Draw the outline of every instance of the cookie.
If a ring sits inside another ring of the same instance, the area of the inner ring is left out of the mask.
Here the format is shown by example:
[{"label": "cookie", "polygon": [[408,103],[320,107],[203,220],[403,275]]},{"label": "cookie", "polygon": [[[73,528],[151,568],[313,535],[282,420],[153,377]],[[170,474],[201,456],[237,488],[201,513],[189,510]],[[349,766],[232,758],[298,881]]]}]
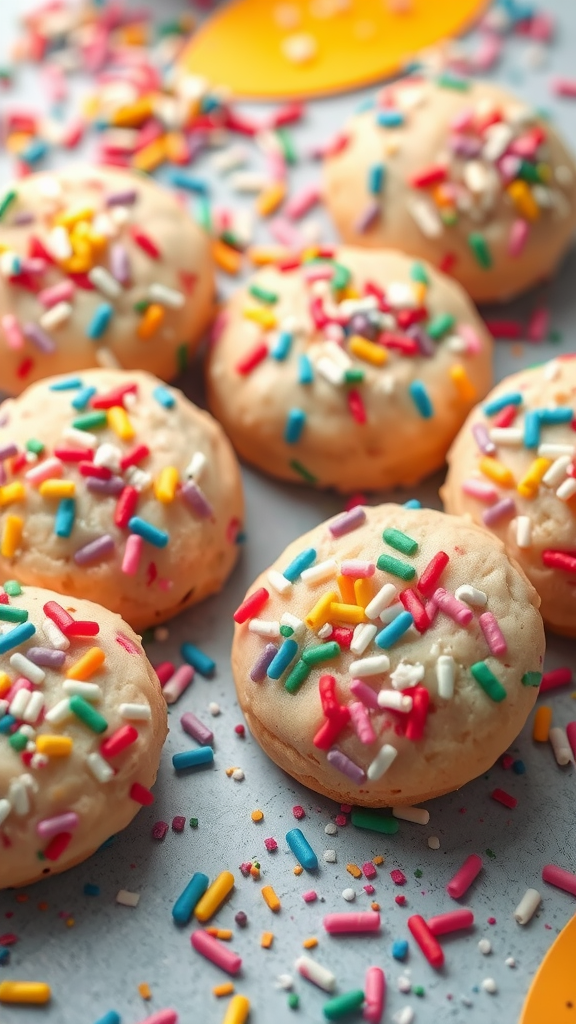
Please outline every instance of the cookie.
[{"label": "cookie", "polygon": [[0,580],[16,577],[25,584],[50,587],[75,598],[89,597],[119,614],[138,631],[161,622],[220,589],[236,561],[243,510],[242,487],[238,463],[218,424],[179,393],[143,371],[90,370],[77,377],[62,376],[39,382],[0,407],[0,462],[3,470],[0,491]]},{"label": "cookie", "polygon": [[122,170],[86,166],[33,174],[7,187],[0,198],[0,390],[17,394],[34,381],[55,374],[80,371],[99,366],[147,370],[166,380],[174,377],[197,346],[214,310],[214,279],[208,236],[192,221],[176,196],[149,178]]},{"label": "cookie", "polygon": [[476,302],[504,301],[552,275],[571,241],[576,224],[576,170],[573,157],[555,129],[525,103],[492,83],[463,80],[444,75],[432,81],[412,77],[385,87],[377,96],[376,105],[355,116],[346,127],[339,143],[324,165],[324,197],[340,234],[347,243],[373,247],[390,246],[431,262],[458,280]]},{"label": "cookie", "polygon": [[468,517],[491,531],[502,540],[510,556],[517,560],[540,595],[542,616],[549,627],[559,633],[576,637],[576,360],[572,357],[563,357],[538,367],[522,371],[507,378],[498,385],[483,404],[474,409],[449,452],[449,471],[441,495],[447,511]]},{"label": "cookie", "polygon": [[157,677],[144,652],[139,637],[117,616],[90,601],[72,599],[48,590],[20,586],[12,580],[0,594],[0,888],[23,885],[64,870],[86,859],[114,834],[127,826],[142,806],[154,802],[150,789],[155,780],[167,729],[166,707]]},{"label": "cookie", "polygon": [[413,484],[442,466],[450,443],[477,398],[487,392],[491,379],[491,338],[461,289],[442,274],[397,252],[343,248],[285,268],[265,267],[232,296],[218,324],[207,364],[208,403],[242,457],[273,476],[346,492]]},{"label": "cookie", "polygon": [[238,697],[251,731],[268,755],[293,778],[336,801],[374,807],[412,804],[454,790],[489,769],[522,728],[538,694],[544,651],[544,635],[537,594],[518,566],[507,558],[502,544],[477,525],[427,509],[411,509],[390,504],[374,507],[358,507],[332,518],[292,543],[268,571],[257,579],[237,612],[232,662]]}]

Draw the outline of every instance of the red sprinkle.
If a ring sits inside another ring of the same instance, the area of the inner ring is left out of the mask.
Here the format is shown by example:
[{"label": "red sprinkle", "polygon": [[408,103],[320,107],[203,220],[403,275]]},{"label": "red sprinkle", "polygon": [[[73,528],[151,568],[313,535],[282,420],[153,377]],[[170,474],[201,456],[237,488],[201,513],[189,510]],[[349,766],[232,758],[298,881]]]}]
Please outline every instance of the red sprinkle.
[{"label": "red sprinkle", "polygon": [[242,723],[238,724],[234,727],[234,731],[237,735],[241,737],[245,737],[245,731],[246,733],[245,727]]},{"label": "red sprinkle", "polygon": [[421,574],[418,583],[418,588],[420,592],[426,596],[430,596],[437,587],[437,584],[443,572],[449,561],[449,556],[444,552],[440,550],[432,559]]},{"label": "red sprinkle", "polygon": [[137,782],[134,782],[130,790],[130,798],[143,806],[151,806],[154,802],[154,796],[149,789]]},{"label": "red sprinkle", "polygon": [[151,453],[149,449],[145,444],[140,444],[125,454],[120,461],[121,471],[125,471],[126,469],[139,463]]},{"label": "red sprinkle", "polygon": [[43,610],[46,616],[51,619],[62,632],[74,621],[71,615],[59,604],[55,601],[49,601],[43,606]]},{"label": "red sprinkle", "polygon": [[278,845],[276,840],[272,837],[264,839],[264,845],[268,852],[273,852],[278,849]]},{"label": "red sprinkle", "polygon": [[63,832],[54,836],[44,851],[44,858],[53,861],[57,861],[64,852],[72,839],[72,833],[68,832]]},{"label": "red sprinkle", "polygon": [[491,798],[510,809],[514,809],[518,803],[517,799],[510,794],[499,788],[495,788],[491,794]]},{"label": "red sprinkle", "polygon": [[412,741],[418,740],[422,738],[427,717],[429,702],[429,692],[425,687],[418,685],[411,690],[413,701],[413,707],[408,716],[408,720],[406,726],[406,738]]},{"label": "red sprinkle", "polygon": [[390,876],[393,882],[397,885],[402,885],[406,884],[407,879],[404,873],[399,869],[395,869],[390,872]]},{"label": "red sprinkle", "polygon": [[571,574],[576,574],[576,554],[556,550],[548,549],[543,551],[542,557],[543,564],[548,567],[563,570]]},{"label": "red sprinkle", "polygon": [[254,369],[268,356],[268,346],[263,342],[259,342],[256,346],[235,365],[236,372],[242,375],[247,375]]},{"label": "red sprinkle", "polygon": [[137,729],[133,726],[127,724],[118,728],[113,734],[101,743],[100,748],[101,755],[105,758],[109,758],[117,756],[136,741],[139,735]]},{"label": "red sprinkle", "polygon": [[406,898],[404,895],[400,894],[394,898],[397,905],[401,906],[405,906],[406,904]]},{"label": "red sprinkle", "polygon": [[518,413],[518,407],[512,404],[504,407],[497,416],[493,419],[493,427],[506,428],[512,425],[516,418]]},{"label": "red sprinkle", "polygon": [[508,319],[490,319],[486,321],[486,327],[495,339],[504,340],[516,340],[522,337],[523,333],[523,327],[520,321]]},{"label": "red sprinkle", "polygon": [[178,815],[174,817],[171,824],[172,826],[172,830],[179,833],[183,832],[186,822],[186,817]]},{"label": "red sprinkle", "polygon": [[408,927],[424,955],[430,964],[437,969],[441,968],[444,962],[444,954],[440,945],[428,926],[425,920],[419,915],[413,915],[407,920]]},{"label": "red sprinkle", "polygon": [[422,603],[415,590],[409,588],[403,591],[399,595],[399,599],[406,610],[412,614],[415,627],[420,633],[424,633],[430,626],[430,620],[425,607]]},{"label": "red sprinkle", "polygon": [[116,526],[120,528],[126,528],[130,519],[135,513],[139,497],[139,492],[133,486],[126,486],[119,495],[114,514],[114,521]]},{"label": "red sprinkle", "polygon": [[366,412],[363,400],[359,392],[355,389],[351,389],[348,393],[347,397],[348,407],[351,414],[354,420],[361,425],[365,423],[367,418]]},{"label": "red sprinkle", "polygon": [[257,616],[269,598],[269,592],[266,588],[261,587],[246,598],[234,613],[233,617],[235,622],[241,624],[252,618]]},{"label": "red sprinkle", "polygon": [[557,688],[564,685],[571,685],[573,681],[573,675],[572,670],[568,667],[564,667],[545,672],[542,678],[539,692],[545,692],[549,690]]},{"label": "red sprinkle", "polygon": [[136,244],[153,259],[160,259],[161,253],[159,249],[153,240],[136,226],[131,227],[131,236]]},{"label": "red sprinkle", "polygon": [[292,813],[296,820],[302,820],[305,816],[305,812],[304,808],[300,805],[295,805],[292,809]]},{"label": "red sprinkle", "polygon": [[414,174],[409,177],[409,183],[411,187],[422,188],[442,182],[446,179],[447,171],[445,165],[433,165],[423,170]]},{"label": "red sprinkle", "polygon": [[169,680],[175,672],[175,665],[172,663],[167,661],[158,664],[155,668],[156,673],[160,682],[161,686],[164,686]]},{"label": "red sprinkle", "polygon": [[77,637],[96,636],[99,632],[99,625],[97,622],[89,620],[72,620],[72,622],[65,626],[63,630],[64,634],[68,637]]},{"label": "red sprinkle", "polygon": [[167,822],[163,821],[159,821],[154,824],[152,831],[152,838],[159,840],[163,840],[167,834],[169,826]]}]

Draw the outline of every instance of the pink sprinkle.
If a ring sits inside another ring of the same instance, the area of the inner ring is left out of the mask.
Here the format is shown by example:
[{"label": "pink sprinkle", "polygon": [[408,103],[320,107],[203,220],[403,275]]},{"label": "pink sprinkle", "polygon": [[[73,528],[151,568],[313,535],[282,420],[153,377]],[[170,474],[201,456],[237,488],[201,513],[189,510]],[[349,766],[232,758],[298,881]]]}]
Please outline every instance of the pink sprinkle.
[{"label": "pink sprinkle", "polygon": [[276,242],[290,249],[298,251],[304,248],[304,241],[301,234],[290,221],[282,217],[275,217],[269,224],[269,231]]},{"label": "pink sprinkle", "polygon": [[519,320],[498,318],[500,319],[490,319],[486,321],[486,326],[495,339],[504,340],[516,340],[523,336],[523,328],[522,324]]},{"label": "pink sprinkle", "polygon": [[303,898],[305,902],[310,903],[314,902],[318,899],[317,894],[313,889],[304,893],[302,898]]},{"label": "pink sprinkle", "polygon": [[44,307],[50,308],[60,302],[69,302],[73,296],[75,291],[75,286],[72,280],[66,279],[57,284],[42,290],[37,297]]},{"label": "pink sprinkle", "polygon": [[5,335],[6,341],[9,347],[14,350],[21,349],[24,345],[24,336],[20,325],[16,317],[12,314],[6,314],[1,318],[0,322]]},{"label": "pink sprinkle", "polygon": [[369,884],[363,886],[364,891],[369,895],[373,895],[376,891],[373,885]]},{"label": "pink sprinkle", "polygon": [[378,703],[377,694],[374,690],[360,679],[354,678],[350,684],[350,690],[366,707],[377,711],[381,710]]},{"label": "pink sprinkle", "polygon": [[487,923],[491,925],[495,925],[497,922],[496,918],[494,917],[490,917],[487,919]]},{"label": "pink sprinkle", "polygon": [[342,804],[340,805],[340,809],[342,813],[346,814],[350,814],[351,813],[353,808],[351,804]]},{"label": "pink sprinkle", "polygon": [[179,667],[174,673],[170,679],[163,688],[163,694],[167,704],[171,704],[175,703],[191,684],[195,673],[193,667],[187,664]]},{"label": "pink sprinkle", "polygon": [[252,862],[244,862],[239,865],[241,873],[245,877],[249,877],[251,872],[252,866]]},{"label": "pink sprinkle", "polygon": [[490,612],[485,612],[479,616],[479,622],[483,633],[489,647],[491,653],[496,656],[503,655],[507,649],[507,644],[494,615]]},{"label": "pink sprinkle", "polygon": [[184,828],[185,828],[186,820],[184,816],[175,816],[172,821],[172,830],[179,833],[183,832]]},{"label": "pink sprinkle", "polygon": [[476,52],[472,54],[471,61],[471,65],[474,70],[478,72],[483,72],[488,70],[493,67],[498,60],[502,51],[503,43],[500,37],[494,33],[490,33],[482,36],[480,43]]},{"label": "pink sprinkle", "polygon": [[63,465],[61,461],[54,456],[45,460],[25,473],[26,480],[34,485],[38,485],[47,480],[61,477],[63,473]]},{"label": "pink sprinkle", "polygon": [[364,704],[359,701],[352,703],[349,707],[350,717],[353,728],[361,743],[365,745],[370,745],[376,741],[376,736]]},{"label": "pink sprinkle", "polygon": [[123,573],[129,575],[135,575],[138,570],[143,549],[144,543],[143,538],[136,534],[131,534],[126,541],[125,550],[121,567]]},{"label": "pink sprinkle", "polygon": [[398,895],[394,897],[396,904],[400,906],[405,906],[406,904],[406,897],[403,895]]},{"label": "pink sprinkle", "polygon": [[292,809],[293,816],[298,820],[305,818],[305,813],[304,808],[300,805],[295,805]]},{"label": "pink sprinkle", "polygon": [[488,504],[493,504],[498,499],[498,493],[495,487],[492,485],[476,479],[467,479],[462,484],[462,491],[466,494]]},{"label": "pink sprinkle", "polygon": [[528,222],[523,219],[516,219],[513,223],[510,230],[510,234],[508,242],[508,252],[510,256],[515,257],[519,256],[525,246],[528,239],[530,228]]},{"label": "pink sprinkle", "polygon": [[528,323],[526,334],[528,340],[534,342],[540,342],[544,341],[548,333],[550,322],[550,314],[548,309],[544,307],[539,307],[533,311]]},{"label": "pink sprinkle", "polygon": [[369,578],[374,575],[376,566],[374,562],[364,561],[357,559],[344,560],[341,564],[341,575],[357,578]]},{"label": "pink sprinkle", "polygon": [[276,840],[272,837],[271,837],[264,840],[264,845],[268,852],[273,852],[278,849],[278,845]]},{"label": "pink sprinkle", "polygon": [[335,817],[334,821],[337,826],[342,827],[346,826],[348,822],[347,816],[340,814]]},{"label": "pink sprinkle", "polygon": [[395,869],[390,872],[390,876],[393,882],[397,885],[404,885],[407,880],[405,874],[399,869]]},{"label": "pink sprinkle", "polygon": [[321,190],[315,185],[310,185],[305,187],[288,201],[285,207],[285,215],[291,220],[298,219],[307,213],[321,198]]},{"label": "pink sprinkle", "polygon": [[245,737],[245,727],[243,724],[239,724],[234,727],[234,732],[239,736],[243,738]]},{"label": "pink sprinkle", "polygon": [[152,831],[152,838],[159,840],[163,840],[167,833],[169,827],[167,822],[163,821],[159,821],[154,824]]},{"label": "pink sprinkle", "polygon": [[459,624],[463,626],[467,625],[473,617],[473,610],[442,588],[438,588],[432,596],[440,611],[447,615]]},{"label": "pink sprinkle", "polygon": [[571,78],[561,77],[554,80],[552,84],[552,91],[558,96],[575,99],[576,97],[576,78]]},{"label": "pink sprinkle", "polygon": [[482,349],[483,345],[482,341],[475,328],[468,324],[460,324],[458,328],[458,335],[465,341],[467,353],[471,355],[479,354]]},{"label": "pink sprinkle", "polygon": [[362,869],[364,876],[368,879],[372,879],[377,877],[377,872],[375,866],[370,860],[362,865]]},{"label": "pink sprinkle", "polygon": [[79,820],[78,815],[74,812],[66,812],[54,817],[40,821],[36,827],[37,834],[43,839],[53,836],[63,831],[70,831],[74,829],[78,826]]}]

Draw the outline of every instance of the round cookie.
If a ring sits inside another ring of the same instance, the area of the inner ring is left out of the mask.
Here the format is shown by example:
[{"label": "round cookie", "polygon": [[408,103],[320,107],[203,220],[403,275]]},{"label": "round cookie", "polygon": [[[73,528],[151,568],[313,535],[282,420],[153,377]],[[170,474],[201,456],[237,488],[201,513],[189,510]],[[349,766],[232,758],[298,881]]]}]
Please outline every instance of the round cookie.
[{"label": "round cookie", "polygon": [[111,836],[127,826],[143,804],[154,801],[149,789],[154,783],[167,730],[166,706],[156,675],[143,650],[140,640],[120,617],[89,601],[71,599],[50,591],[11,583],[0,594],[0,846],[0,888],[23,885],[62,871],[86,859]]},{"label": "round cookie", "polygon": [[449,473],[440,494],[448,512],[466,516],[490,530],[502,540],[510,556],[517,560],[540,595],[542,616],[549,627],[559,633],[576,637],[576,386],[576,359],[564,357],[538,367],[522,371],[505,379],[491,393],[484,404],[473,410],[449,453]]},{"label": "round cookie", "polygon": [[376,106],[355,116],[344,129],[341,142],[324,164],[324,197],[342,238],[348,243],[372,247],[391,246],[428,261],[453,275],[477,302],[504,301],[553,274],[572,238],[576,224],[576,169],[572,155],[556,131],[524,103],[495,84],[457,79],[444,75],[433,81],[412,77],[387,86],[378,94]]},{"label": "round cookie", "polygon": [[348,492],[413,484],[441,466],[450,443],[477,397],[485,394],[491,382],[491,338],[462,290],[442,274],[397,252],[342,248],[329,257],[315,258],[287,270],[266,266],[232,296],[223,314],[207,364],[208,403],[242,457],[273,476]]},{"label": "round cookie", "polygon": [[119,614],[137,630],[156,625],[220,589],[236,561],[243,510],[243,497],[239,468],[233,452],[218,424],[177,391],[140,371],[91,370],[78,377],[59,377],[40,382],[0,407],[0,461],[4,480],[0,488],[0,580],[16,577],[25,584],[51,587],[74,597],[90,597]]},{"label": "round cookie", "polygon": [[7,187],[0,200],[0,390],[17,394],[34,381],[53,374],[74,372],[101,365],[128,369],[143,368],[167,380],[175,376],[197,346],[214,310],[214,278],[209,237],[191,220],[177,197],[148,177],[110,168],[81,166],[34,174]]},{"label": "round cookie", "polygon": [[481,528],[433,510],[387,505],[367,508],[357,507],[325,522],[290,545],[273,566],[256,580],[239,610],[231,660],[239,701],[253,735],[277,765],[304,784],[338,802],[375,807],[411,804],[452,791],[488,769],[519,733],[537,696],[544,651],[544,635],[537,594],[518,566],[509,560],[502,545]]}]

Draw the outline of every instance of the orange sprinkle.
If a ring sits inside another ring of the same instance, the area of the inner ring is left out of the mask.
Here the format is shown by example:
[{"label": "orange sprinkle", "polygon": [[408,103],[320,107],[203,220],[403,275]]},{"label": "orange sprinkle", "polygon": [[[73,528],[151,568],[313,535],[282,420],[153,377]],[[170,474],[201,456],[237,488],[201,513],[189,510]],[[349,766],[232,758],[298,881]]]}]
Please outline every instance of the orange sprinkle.
[{"label": "orange sprinkle", "polygon": [[302,944],[304,949],[310,949],[315,948],[318,944],[318,939],[315,937],[311,937],[304,940]]},{"label": "orange sprinkle", "polygon": [[134,155],[131,161],[131,166],[140,171],[150,172],[158,168],[161,164],[167,160],[167,154],[166,137],[164,134],[144,147]]},{"label": "orange sprinkle", "polygon": [[455,386],[460,398],[465,402],[473,402],[476,398],[476,390],[465,369],[460,363],[451,367],[449,373],[450,377]]},{"label": "orange sprinkle", "polygon": [[86,681],[90,679],[93,674],[99,670],[105,660],[105,653],[100,647],[92,647],[68,669],[66,674],[67,678],[79,681]]},{"label": "orange sprinkle", "polygon": [[151,303],[147,308],[138,325],[137,332],[137,336],[142,340],[148,340],[159,328],[165,317],[165,311],[164,307],[156,303]]},{"label": "orange sprinkle", "polygon": [[296,865],[293,869],[293,873],[297,876],[301,875],[303,873],[303,869],[300,865]]},{"label": "orange sprinkle", "polygon": [[373,594],[372,582],[370,578],[359,578],[354,581],[354,590],[356,603],[364,609],[370,602],[372,600]]},{"label": "orange sprinkle", "polygon": [[70,917],[66,919],[66,926],[69,928],[74,927],[75,923],[75,919],[71,917]]},{"label": "orange sprinkle", "polygon": [[138,991],[140,995],[144,1000],[148,1000],[152,998],[151,990],[149,984],[145,982],[138,984]]},{"label": "orange sprinkle", "polygon": [[357,865],[353,863],[349,863],[346,867],[347,872],[352,875],[356,879],[362,877],[362,871]]},{"label": "orange sprinkle", "polygon": [[121,27],[119,31],[119,41],[127,46],[144,47],[148,42],[149,38],[146,26],[142,23],[133,23]]},{"label": "orange sprinkle", "polygon": [[207,933],[223,941],[231,941],[233,934],[230,929],[220,929],[214,926],[206,928]]},{"label": "orange sprinkle", "polygon": [[505,488],[514,486],[514,477],[510,469],[497,459],[490,457],[484,457],[480,459],[479,466],[481,472],[494,482]]},{"label": "orange sprinkle", "polygon": [[226,982],[219,985],[215,986],[212,990],[213,995],[217,997],[222,997],[233,994],[234,990],[234,986],[232,982]]},{"label": "orange sprinkle", "polygon": [[276,914],[281,908],[281,903],[272,886],[268,885],[262,888],[261,893],[268,907]]},{"label": "orange sprinkle", "polygon": [[271,948],[274,938],[274,934],[270,932],[263,932],[261,938],[261,947],[267,949]]},{"label": "orange sprinkle", "polygon": [[0,698],[11,689],[12,681],[8,675],[8,674],[4,672],[0,672]]},{"label": "orange sprinkle", "polygon": [[189,154],[185,136],[179,132],[170,132],[164,135],[166,152],[166,158],[169,162],[181,165],[189,163]]},{"label": "orange sprinkle", "polygon": [[277,263],[284,259],[289,255],[288,250],[278,247],[273,247],[255,246],[248,249],[247,254],[251,262],[256,266],[263,266]]},{"label": "orange sprinkle", "polygon": [[255,809],[251,814],[251,818],[253,822],[259,822],[263,820],[264,816],[263,812],[259,809]]},{"label": "orange sprinkle", "polygon": [[382,865],[384,862],[384,857],[380,855],[376,855],[372,860],[372,863],[377,866]]},{"label": "orange sprinkle", "polygon": [[379,903],[374,901],[375,902],[371,902],[371,909],[375,911],[380,911],[380,905]]},{"label": "orange sprinkle", "polygon": [[139,127],[153,115],[153,102],[151,96],[143,96],[133,103],[119,108],[113,113],[111,121],[112,125],[116,127]]},{"label": "orange sprinkle", "polygon": [[231,275],[237,275],[241,269],[242,259],[242,254],[225,243],[218,239],[213,242],[213,255],[216,265],[225,272]]},{"label": "orange sprinkle", "polygon": [[350,605],[354,605],[356,602],[354,587],[354,582],[352,577],[341,575],[337,576],[337,582],[342,599],[342,603]]},{"label": "orange sprinkle", "polygon": [[286,194],[286,185],[282,182],[275,182],[268,188],[263,191],[258,198],[256,204],[257,210],[260,216],[266,217],[273,213],[282,203]]}]

